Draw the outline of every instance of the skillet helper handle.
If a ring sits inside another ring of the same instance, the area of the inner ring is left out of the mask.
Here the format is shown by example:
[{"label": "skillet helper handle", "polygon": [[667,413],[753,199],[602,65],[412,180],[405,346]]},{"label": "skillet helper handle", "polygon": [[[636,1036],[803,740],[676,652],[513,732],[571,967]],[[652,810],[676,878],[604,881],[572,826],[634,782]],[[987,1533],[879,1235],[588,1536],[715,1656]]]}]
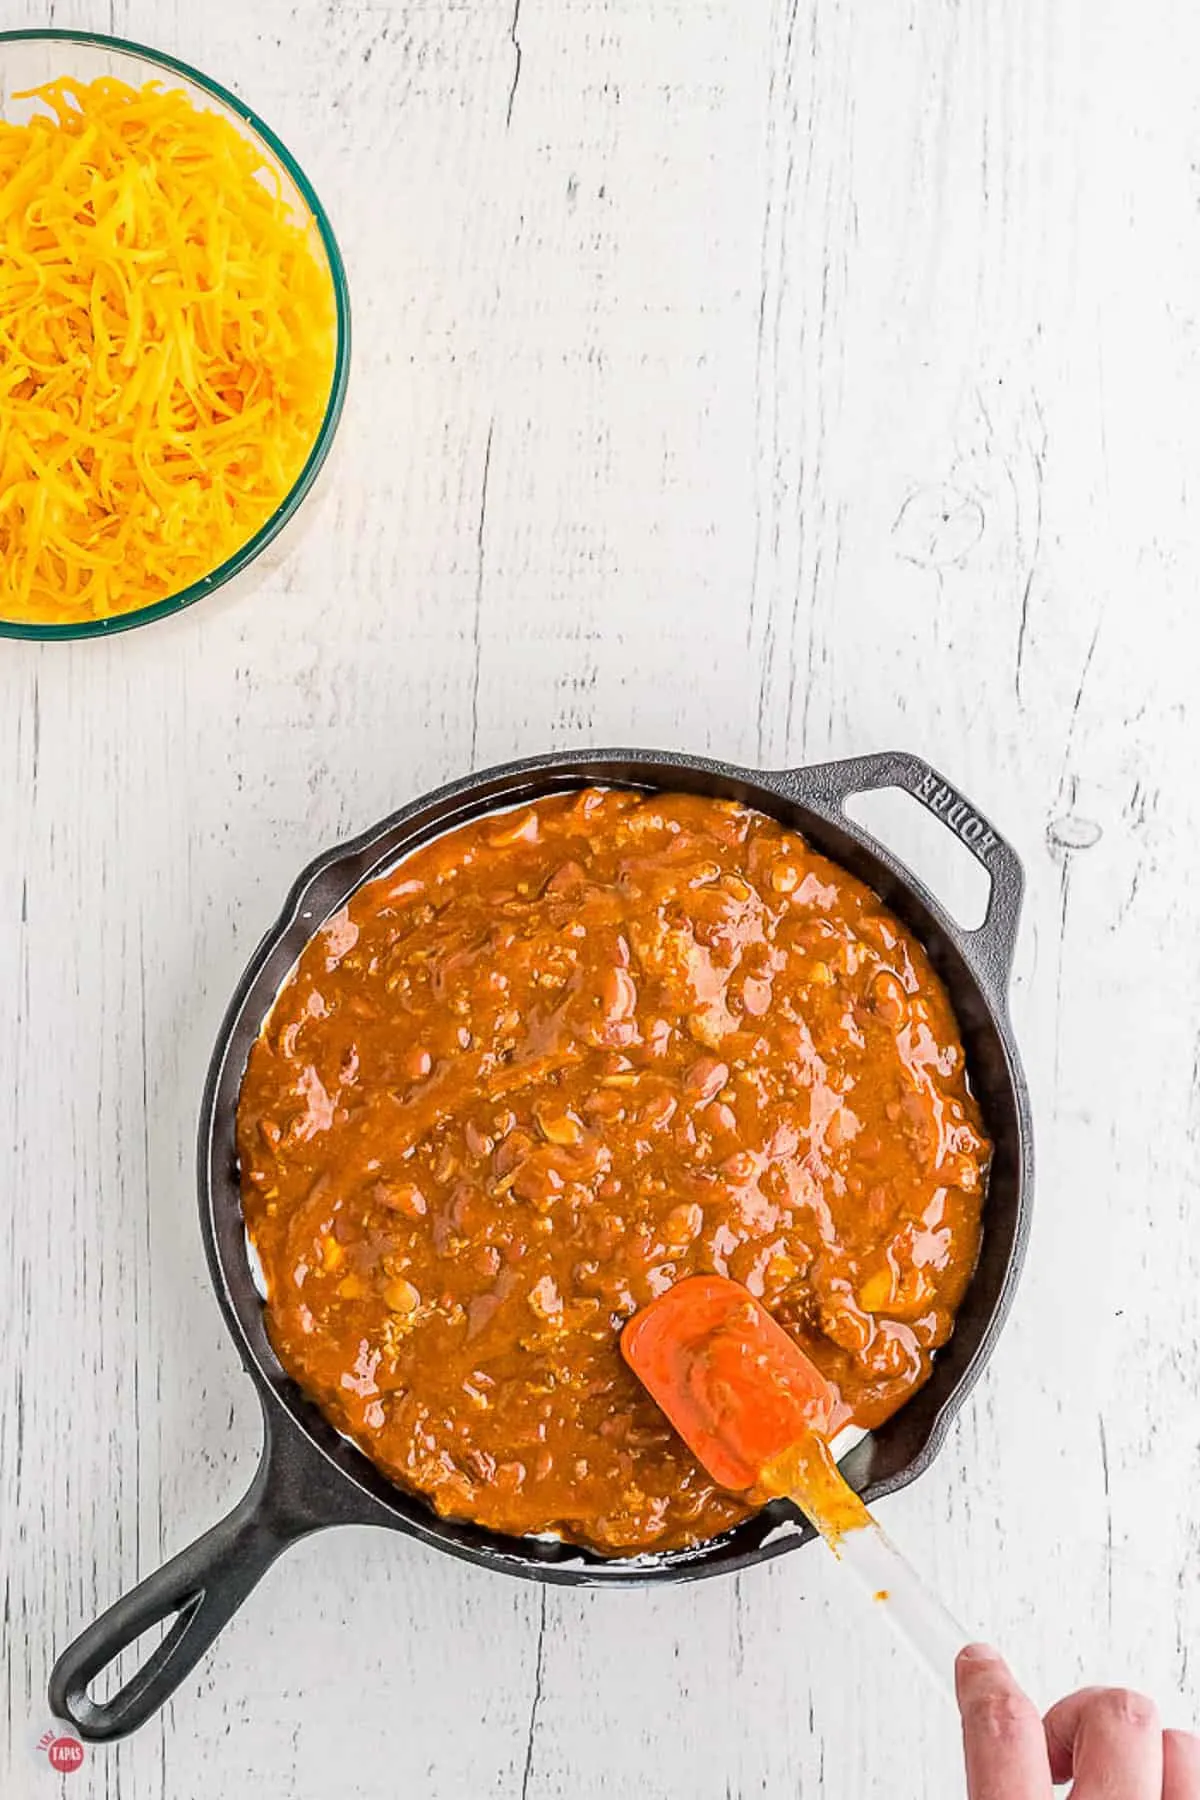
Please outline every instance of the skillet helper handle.
[{"label": "skillet helper handle", "polygon": [[973,931],[954,925],[951,935],[992,997],[1003,1003],[1006,999],[1023,898],[1024,872],[1018,855],[986,816],[933,767],[913,753],[895,750],[779,773],[782,787],[837,826],[862,830],[845,815],[844,802],[855,795],[893,786],[909,793],[962,842],[990,876],[990,889],[983,923]]},{"label": "skillet helper handle", "polygon": [[[50,1675],[49,1698],[54,1715],[70,1722],[81,1737],[94,1742],[121,1738],[146,1722],[177,1690],[277,1556],[307,1527],[283,1524],[269,1501],[269,1460],[265,1457],[247,1494],[223,1520],[112,1605],[63,1652]],[[104,1701],[93,1700],[87,1689],[98,1674],[147,1630],[175,1616],[172,1626],[115,1695]]]},{"label": "skillet helper handle", "polygon": [[854,1573],[869,1595],[869,1602],[906,1643],[931,1679],[950,1701],[955,1702],[955,1662],[958,1654],[972,1639],[945,1609],[876,1522],[843,1532],[833,1551]]}]

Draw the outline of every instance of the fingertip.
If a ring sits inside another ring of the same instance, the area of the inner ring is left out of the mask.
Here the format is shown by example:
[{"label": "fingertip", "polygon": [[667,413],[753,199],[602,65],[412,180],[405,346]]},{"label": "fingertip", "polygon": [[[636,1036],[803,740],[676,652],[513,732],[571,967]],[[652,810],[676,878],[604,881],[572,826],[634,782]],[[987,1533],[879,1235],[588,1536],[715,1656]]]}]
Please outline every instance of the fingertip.
[{"label": "fingertip", "polygon": [[956,1661],[955,1686],[959,1709],[967,1733],[978,1733],[983,1740],[1006,1740],[1015,1735],[1037,1740],[1039,1746],[1044,1745],[1039,1711],[1023,1690],[1004,1659],[991,1645],[971,1643],[961,1651]]},{"label": "fingertip", "polygon": [[1000,1654],[991,1646],[982,1642],[974,1642],[966,1645],[959,1651],[957,1660],[960,1665],[967,1664],[974,1666],[989,1663],[1003,1663]]},{"label": "fingertip", "polygon": [[1011,1678],[1006,1664],[998,1651],[988,1644],[979,1642],[965,1645],[958,1654],[955,1667],[957,1687],[960,1699],[971,1692],[985,1686],[995,1686],[999,1682],[1010,1682]]},{"label": "fingertip", "polygon": [[1002,1793],[1006,1800],[1049,1800],[1050,1787],[1045,1738],[1038,1709],[1022,1690],[1001,1655],[988,1644],[966,1645],[956,1658],[956,1687],[962,1723],[969,1792],[996,1800]]},{"label": "fingertip", "polygon": [[1168,1729],[1162,1734],[1163,1760],[1163,1800],[1192,1800],[1200,1791],[1200,1737],[1190,1732]]}]

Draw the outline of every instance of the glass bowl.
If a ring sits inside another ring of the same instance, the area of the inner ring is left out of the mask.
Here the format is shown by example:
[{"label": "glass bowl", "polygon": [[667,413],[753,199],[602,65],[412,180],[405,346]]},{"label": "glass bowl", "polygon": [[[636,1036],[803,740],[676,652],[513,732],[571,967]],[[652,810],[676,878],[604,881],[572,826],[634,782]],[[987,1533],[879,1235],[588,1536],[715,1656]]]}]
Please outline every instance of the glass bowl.
[{"label": "glass bowl", "polygon": [[68,29],[0,31],[0,118],[22,123],[29,115],[30,103],[12,101],[13,94],[66,75],[85,83],[109,75],[136,87],[165,77],[169,86],[183,89],[198,109],[222,113],[259,151],[278,176],[280,191],[298,221],[310,227],[314,251],[328,269],[336,307],[336,346],[329,395],[314,442],[297,479],[270,517],[235,553],[203,577],[165,598],[109,617],[41,624],[0,618],[0,637],[40,640],[67,640],[112,635],[176,613],[216,590],[240,573],[273,541],[301,506],[328,454],[342,412],[349,370],[350,324],[348,289],[343,261],[327,214],[302,169],[273,131],[240,99],[206,76],[169,55],[114,37]]}]

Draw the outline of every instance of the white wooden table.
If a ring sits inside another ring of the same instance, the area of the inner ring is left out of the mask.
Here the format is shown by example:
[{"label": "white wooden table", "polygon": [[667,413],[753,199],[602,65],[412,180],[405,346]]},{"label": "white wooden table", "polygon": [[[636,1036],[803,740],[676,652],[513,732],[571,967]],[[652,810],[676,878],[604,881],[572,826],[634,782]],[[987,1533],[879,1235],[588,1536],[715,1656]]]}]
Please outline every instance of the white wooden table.
[{"label": "white wooden table", "polygon": [[[638,742],[775,765],[900,744],[921,751],[999,820],[1024,855],[1031,885],[1013,1003],[1037,1107],[1040,1200],[1027,1276],[1003,1344],[935,1470],[883,1510],[959,1614],[1001,1643],[1043,1700],[1086,1678],[1146,1685],[1180,1723],[1200,1712],[1200,1234],[1197,1230],[1200,656],[1200,14],[1182,0],[620,0],[59,0],[54,17],[159,44],[239,89],[299,154],[331,211],[351,269],[357,340],[351,397],[332,463],[302,526],[240,591],[138,634],[67,648],[0,643],[0,1148],[0,1570],[3,1624],[0,1793],[133,1800],[551,1800],[952,1797],[961,1792],[954,1728],[816,1549],[700,1587],[598,1595],[529,1586],[457,1565],[385,1532],[323,1533],[279,1563],[169,1710],[136,1738],[59,1777],[29,1751],[53,1654],[97,1610],[221,1514],[251,1475],[258,1413],[209,1293],[195,1214],[191,1151],[202,1069],[240,967],[308,855],[454,773],[541,747]],[[954,847],[898,800],[884,827],[954,899],[963,890]],[[3,25],[45,23],[44,0],[0,0]]]}]

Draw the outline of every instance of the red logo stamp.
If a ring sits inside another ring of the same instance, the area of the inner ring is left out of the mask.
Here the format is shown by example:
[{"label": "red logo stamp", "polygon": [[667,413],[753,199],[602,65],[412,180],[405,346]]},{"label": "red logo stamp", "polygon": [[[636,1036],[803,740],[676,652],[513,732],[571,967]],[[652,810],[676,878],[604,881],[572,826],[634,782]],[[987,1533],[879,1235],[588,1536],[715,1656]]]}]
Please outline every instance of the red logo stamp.
[{"label": "red logo stamp", "polygon": [[82,1743],[74,1737],[65,1735],[59,1736],[48,1730],[39,1741],[38,1749],[45,1753],[51,1767],[58,1772],[73,1772],[82,1766],[84,1759],[84,1749]]}]

